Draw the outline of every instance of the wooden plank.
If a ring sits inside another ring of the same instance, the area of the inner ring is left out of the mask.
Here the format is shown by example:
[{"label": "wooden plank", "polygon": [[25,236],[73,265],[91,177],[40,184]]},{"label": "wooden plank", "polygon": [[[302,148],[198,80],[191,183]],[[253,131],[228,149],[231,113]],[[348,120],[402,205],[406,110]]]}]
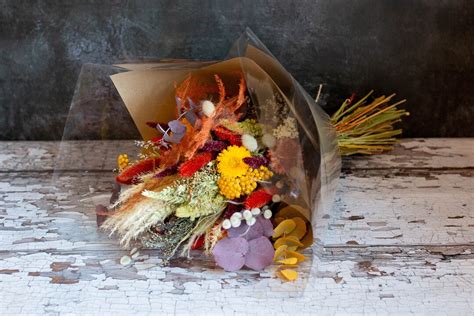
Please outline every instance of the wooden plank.
[{"label": "wooden plank", "polygon": [[[429,176],[381,174],[379,169],[375,174],[365,171],[346,175],[340,182],[332,213],[323,215],[316,227],[316,236],[320,243],[327,246],[418,245],[461,244],[474,243],[474,220],[472,213],[474,202],[473,171],[464,171],[460,173],[446,172],[431,172]],[[58,244],[70,249],[86,247],[94,247],[102,243],[111,243],[104,235],[96,231],[94,210],[96,204],[102,203],[107,204],[113,181],[113,174],[101,172],[65,172],[53,179],[37,173],[16,173],[0,174],[0,250],[54,249]]]},{"label": "wooden plank", "polygon": [[474,244],[474,169],[460,169],[456,170],[421,172],[403,172],[391,170],[362,170],[345,175],[339,182],[336,199],[331,213],[323,215],[318,224],[318,237],[324,245],[400,245]]},{"label": "wooden plank", "polygon": [[[56,158],[61,156],[61,163],[57,165],[60,169],[81,171],[88,170],[111,170],[116,167],[116,156],[121,153],[129,153],[133,157],[137,152],[132,140],[119,140],[117,141],[91,141],[45,142],[0,142],[0,172],[17,171],[50,171],[54,169]],[[430,139],[404,139],[393,152],[371,157],[364,156],[352,157],[344,160],[344,169],[409,168],[427,169],[448,168],[474,168],[474,138],[463,138],[451,139],[434,138]]]},{"label": "wooden plank", "polygon": [[296,310],[298,315],[345,314],[408,314],[465,315],[473,313],[473,301],[474,258],[470,254],[445,260],[443,256],[420,252],[418,256],[397,259],[375,258],[355,260],[347,259],[309,259],[300,270],[301,275],[298,281],[293,283],[283,283],[273,277],[273,271],[228,273],[195,265],[183,263],[170,267],[162,267],[157,259],[144,253],[130,267],[123,267],[118,264],[119,253],[98,252],[90,253],[52,253],[48,252],[0,254],[0,289],[2,293],[0,308],[3,314],[54,314],[58,313],[87,314],[117,313],[122,314],[138,313],[181,314],[207,315],[211,314],[280,315],[294,314]]},{"label": "wooden plank", "polygon": [[130,266],[124,267],[117,262],[127,251],[120,249],[115,240],[96,230],[94,204],[107,201],[114,177],[109,171],[115,163],[115,158],[108,154],[121,150],[123,142],[110,143],[92,142],[72,144],[66,151],[70,153],[62,172],[53,175],[51,159],[57,155],[57,143],[0,143],[0,162],[0,310],[2,314],[65,313],[84,314],[119,313],[212,314],[288,314],[296,311],[300,314],[394,313],[472,314],[474,290],[472,284],[474,277],[473,195],[474,191],[471,140],[427,140],[423,152],[444,142],[453,156],[417,156],[421,147],[405,149],[387,160],[385,156],[369,158],[369,163],[358,159],[346,164],[337,192],[335,206],[330,214],[322,214],[317,229],[318,244],[314,249],[316,256],[310,256],[300,269],[300,279],[294,283],[283,283],[274,277],[273,267],[263,272],[243,271],[236,273],[226,273],[216,268],[211,261],[198,257],[194,261],[176,260],[169,266],[163,266],[155,251],[143,251]]},{"label": "wooden plank", "polygon": [[385,168],[389,169],[396,168],[423,169],[474,168],[474,138],[425,138],[423,139],[404,139],[397,145],[393,151],[381,155],[369,156],[356,156],[345,159],[344,167],[348,169],[376,169]]}]

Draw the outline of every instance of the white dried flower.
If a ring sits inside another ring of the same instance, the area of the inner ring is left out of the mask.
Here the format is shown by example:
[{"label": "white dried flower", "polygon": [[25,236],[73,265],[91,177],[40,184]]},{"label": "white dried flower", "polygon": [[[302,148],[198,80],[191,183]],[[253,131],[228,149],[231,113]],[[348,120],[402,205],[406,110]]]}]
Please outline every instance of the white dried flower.
[{"label": "white dried flower", "polygon": [[120,262],[121,265],[126,266],[130,264],[132,260],[129,256],[125,255],[126,256],[121,257]]},{"label": "white dried flower", "polygon": [[202,102],[202,110],[203,114],[209,117],[213,115],[215,111],[215,107],[214,103],[208,100],[206,100]]},{"label": "white dried flower", "polygon": [[246,220],[250,220],[248,219],[252,218],[252,214],[250,210],[244,210],[243,213],[243,218]]},{"label": "white dried flower", "polygon": [[250,218],[246,220],[246,224],[249,226],[253,226],[256,222],[256,219],[254,217],[250,217]]},{"label": "white dried flower", "polygon": [[231,221],[231,226],[235,228],[240,226],[241,224],[241,220],[238,218],[234,218],[236,217],[232,218],[231,216],[230,223]]},{"label": "white dried flower", "polygon": [[238,212],[236,212],[232,214],[231,219],[232,221],[233,217],[235,219],[241,220],[242,218],[242,213]]},{"label": "white dried flower", "polygon": [[227,219],[223,221],[222,226],[223,228],[227,230],[231,228],[232,224],[231,226],[231,221],[228,219]]},{"label": "white dried flower", "polygon": [[264,218],[266,219],[270,219],[272,216],[272,211],[270,209],[266,209],[263,214]]},{"label": "white dried flower", "polygon": [[243,134],[241,138],[242,142],[242,145],[246,148],[251,152],[253,152],[257,150],[258,148],[258,144],[256,139],[252,136],[248,134]]},{"label": "white dried flower", "polygon": [[277,203],[281,201],[281,196],[277,194],[274,194],[272,197],[272,201],[275,203]]},{"label": "white dried flower", "polygon": [[258,208],[252,208],[251,211],[252,215],[257,216],[260,214],[261,210]]},{"label": "white dried flower", "polygon": [[262,142],[265,146],[269,148],[273,148],[275,146],[276,142],[276,141],[275,137],[271,134],[267,134],[269,133],[262,135]]}]

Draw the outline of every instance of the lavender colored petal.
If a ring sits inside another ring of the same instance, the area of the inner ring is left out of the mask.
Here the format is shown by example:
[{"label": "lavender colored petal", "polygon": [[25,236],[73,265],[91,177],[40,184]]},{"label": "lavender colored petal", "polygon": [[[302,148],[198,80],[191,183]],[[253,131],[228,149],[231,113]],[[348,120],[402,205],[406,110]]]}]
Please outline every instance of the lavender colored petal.
[{"label": "lavender colored petal", "polygon": [[243,238],[224,238],[219,241],[214,248],[212,252],[217,265],[225,270],[230,272],[240,270],[244,265],[246,260],[245,257],[249,250],[249,243]]},{"label": "lavender colored petal", "polygon": [[191,110],[189,112],[188,110],[184,116],[185,116],[185,117],[192,126],[194,126],[195,122],[196,122],[197,118],[196,114]]},{"label": "lavender colored petal", "polygon": [[259,271],[264,269],[272,263],[274,254],[274,249],[272,244],[267,237],[261,237],[252,240],[248,242],[249,249],[245,258],[245,266],[253,270]]},{"label": "lavender colored petal", "polygon": [[198,106],[192,101],[192,99],[188,97],[188,99],[187,97],[190,107],[190,109],[194,109]]},{"label": "lavender colored petal", "polygon": [[180,107],[182,102],[181,98],[180,98],[177,96],[175,96],[176,105],[179,107]]},{"label": "lavender colored petal", "polygon": [[238,227],[233,227],[227,230],[227,232],[228,236],[232,238],[243,237],[245,236],[248,229],[248,225],[244,224],[246,223],[244,222]]},{"label": "lavender colored petal", "polygon": [[171,135],[166,134],[163,136],[163,140],[164,140],[171,143],[179,143],[184,136],[184,134],[182,134],[174,133],[174,134],[170,136]]},{"label": "lavender colored petal", "polygon": [[180,98],[176,96],[175,95],[176,106],[178,111],[176,112],[181,113],[182,102],[181,98]]},{"label": "lavender colored petal", "polygon": [[176,134],[184,134],[186,131],[186,126],[178,120],[173,120],[169,122],[168,125],[171,131]]},{"label": "lavender colored petal", "polygon": [[260,237],[263,236],[264,232],[263,228],[259,222],[257,221],[253,226],[249,226],[245,223],[242,223],[239,227],[235,228],[231,228],[227,230],[229,238],[230,237],[242,237],[249,241]]},{"label": "lavender colored petal", "polygon": [[257,223],[255,224],[260,224],[262,228],[263,231],[263,235],[267,237],[271,237],[274,233],[274,229],[271,220],[267,219],[266,220],[263,216],[259,216],[258,218],[257,216]]}]

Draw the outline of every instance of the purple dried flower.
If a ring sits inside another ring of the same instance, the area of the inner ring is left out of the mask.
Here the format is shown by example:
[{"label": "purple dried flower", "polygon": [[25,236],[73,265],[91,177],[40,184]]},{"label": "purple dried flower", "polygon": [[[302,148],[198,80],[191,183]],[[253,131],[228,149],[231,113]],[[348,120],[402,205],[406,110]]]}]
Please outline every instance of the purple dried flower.
[{"label": "purple dried flower", "polygon": [[266,158],[262,156],[251,156],[253,157],[249,157],[243,158],[243,161],[252,168],[256,169],[260,167],[261,166],[268,166],[269,162],[270,161]]},{"label": "purple dried flower", "polygon": [[208,140],[202,148],[203,151],[208,152],[214,151],[215,152],[219,152],[223,150],[228,146],[226,142],[220,141]]}]

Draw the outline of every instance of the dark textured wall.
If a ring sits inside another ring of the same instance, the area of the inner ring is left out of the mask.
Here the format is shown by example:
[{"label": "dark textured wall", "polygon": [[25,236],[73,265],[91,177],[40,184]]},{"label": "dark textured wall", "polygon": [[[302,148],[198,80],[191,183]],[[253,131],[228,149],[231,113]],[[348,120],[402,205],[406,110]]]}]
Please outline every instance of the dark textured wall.
[{"label": "dark textured wall", "polygon": [[364,93],[373,88],[382,93],[397,92],[400,97],[410,100],[406,105],[413,114],[404,122],[405,136],[474,136],[474,0],[390,0],[232,1],[228,0],[214,1],[71,1],[0,0],[0,139],[57,139],[61,137],[77,78],[83,63],[110,63],[124,59],[141,57],[215,59],[224,57],[231,44],[246,26],[250,27],[312,95],[320,82],[325,83],[330,96],[328,111],[353,91]]}]

